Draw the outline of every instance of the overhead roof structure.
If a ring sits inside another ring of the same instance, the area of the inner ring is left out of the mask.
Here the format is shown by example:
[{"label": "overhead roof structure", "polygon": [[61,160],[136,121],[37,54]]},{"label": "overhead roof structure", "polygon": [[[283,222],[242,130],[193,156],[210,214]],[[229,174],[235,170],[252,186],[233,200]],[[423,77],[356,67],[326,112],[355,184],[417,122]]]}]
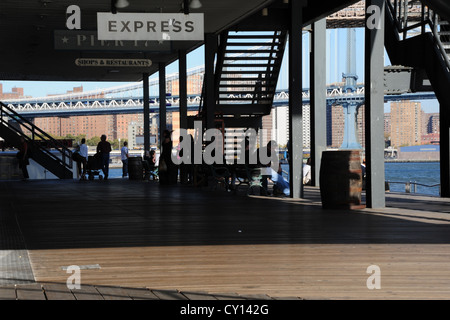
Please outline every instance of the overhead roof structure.
[{"label": "overhead roof structure", "polygon": [[[66,31],[67,8],[72,5],[78,5],[81,12],[81,31],[97,31],[97,12],[112,12],[112,0],[1,0],[0,5],[0,42],[2,46],[0,57],[0,79],[5,80],[100,81],[140,81],[144,72],[152,74],[157,71],[159,62],[170,62],[176,60],[178,50],[185,50],[189,51],[201,45],[203,41],[172,41],[169,52],[165,49],[161,52],[104,52],[69,50],[55,50],[55,31]],[[198,9],[189,9],[191,13],[204,13],[204,33],[217,33],[244,18],[270,4],[274,0],[230,0],[224,1],[202,0],[202,7]],[[85,68],[76,66],[74,61],[78,58],[143,58],[152,60],[152,66],[148,68],[122,68],[118,70],[111,68]],[[130,0],[128,8],[118,9],[118,12],[151,13],[182,13],[183,0]]]},{"label": "overhead roof structure", "polygon": [[[110,51],[74,48],[65,49],[57,46],[63,32],[70,32],[80,35],[88,35],[87,41],[91,40],[90,35],[97,34],[97,12],[112,12],[114,0],[1,0],[0,5],[0,42],[2,46],[0,57],[0,80],[77,81],[119,81],[124,82],[141,81],[144,73],[152,74],[158,71],[158,63],[168,64],[178,59],[179,50],[189,52],[202,45],[204,41],[168,41],[156,49],[137,51],[117,51],[115,47]],[[202,8],[190,9],[190,13],[204,13],[204,32],[217,34],[232,27],[238,30],[275,30],[288,27],[289,1],[283,0],[229,0],[225,1],[201,0]],[[183,0],[129,0],[129,7],[117,9],[117,13],[183,13]],[[75,62],[78,58],[139,59],[150,59],[153,65],[144,68],[106,67],[89,68],[77,66]],[[305,10],[302,17],[305,25],[357,2],[357,0],[337,0],[328,6],[320,1],[305,1]],[[80,30],[68,30],[66,23],[69,17],[68,8],[73,5],[80,7]],[[263,17],[261,13],[263,8],[269,8],[270,15]]]},{"label": "overhead roof structure", "polygon": [[[0,57],[0,80],[40,80],[63,81],[121,81],[126,82],[142,80],[143,72],[152,74],[158,71],[158,62],[169,63],[175,61],[179,50],[191,51],[201,45],[203,41],[171,41],[168,52],[166,43],[162,52],[149,51],[125,52],[115,52],[76,50],[63,50],[55,49],[55,32],[66,30],[67,8],[72,5],[78,5],[81,11],[81,32],[97,32],[97,12],[112,12],[112,0],[1,0],[0,5],[0,42],[2,46]],[[259,29],[280,27],[288,23],[287,15],[289,8],[287,0],[229,0],[225,1],[201,0],[202,7],[198,9],[190,9],[190,13],[204,13],[204,32],[217,34],[232,26],[239,30]],[[77,58],[123,58],[150,59],[153,63],[151,67],[141,68],[85,68],[74,65]],[[118,12],[151,13],[181,13],[184,0],[130,0],[128,8],[118,9]],[[336,0],[332,2],[305,1],[306,5],[303,16],[303,21],[306,25],[357,2],[357,0]],[[450,15],[450,6],[446,0],[426,0],[425,3],[440,10],[442,15]],[[264,18],[261,14],[262,8],[269,8],[269,15]]]}]

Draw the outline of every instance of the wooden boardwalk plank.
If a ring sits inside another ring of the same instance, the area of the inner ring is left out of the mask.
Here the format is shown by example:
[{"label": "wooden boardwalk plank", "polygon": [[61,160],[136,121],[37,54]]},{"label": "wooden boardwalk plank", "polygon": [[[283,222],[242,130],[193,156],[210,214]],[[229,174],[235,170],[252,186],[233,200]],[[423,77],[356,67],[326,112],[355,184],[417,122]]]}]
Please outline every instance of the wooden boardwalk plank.
[{"label": "wooden boardwalk plank", "polygon": [[58,283],[45,283],[43,284],[42,285],[43,289],[48,300],[74,300],[76,299],[74,295],[71,291],[67,286],[66,284]]},{"label": "wooden boardwalk plank", "polygon": [[152,291],[147,288],[123,288],[123,289],[130,298],[134,300],[160,300]]},{"label": "wooden boardwalk plank", "polygon": [[81,285],[81,289],[73,289],[72,291],[75,296],[76,300],[104,300],[102,296],[93,285]]},{"label": "wooden boardwalk plank", "polygon": [[249,300],[274,300],[271,297],[266,294],[248,294],[250,295],[245,295],[245,298]]},{"label": "wooden boardwalk plank", "polygon": [[303,300],[302,298],[298,297],[272,297],[272,299],[277,300]]},{"label": "wooden boardwalk plank", "polygon": [[195,292],[185,291],[181,291],[180,293],[190,300],[218,300],[217,298],[212,295],[205,292]]},{"label": "wooden boardwalk plank", "polygon": [[36,283],[37,284],[31,284],[21,285],[16,287],[17,297],[18,300],[46,300],[46,298],[43,290],[40,284]]},{"label": "wooden boardwalk plank", "polygon": [[221,300],[246,300],[245,298],[235,293],[211,293],[216,299]]},{"label": "wooden boardwalk plank", "polygon": [[158,290],[152,290],[152,292],[161,300],[188,300],[186,297],[176,290]]},{"label": "wooden boardwalk plank", "polygon": [[16,300],[16,291],[15,286],[3,286],[5,287],[0,287],[0,300]]},{"label": "wooden boardwalk plank", "polygon": [[128,295],[123,289],[119,287],[115,287],[97,286],[96,288],[102,296],[104,300],[130,300],[132,299]]}]

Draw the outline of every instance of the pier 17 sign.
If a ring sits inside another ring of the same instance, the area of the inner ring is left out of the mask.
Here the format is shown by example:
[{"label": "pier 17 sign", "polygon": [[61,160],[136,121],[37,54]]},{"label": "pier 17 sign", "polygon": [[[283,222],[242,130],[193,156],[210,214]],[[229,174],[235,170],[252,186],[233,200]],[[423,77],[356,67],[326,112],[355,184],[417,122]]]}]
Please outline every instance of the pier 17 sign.
[{"label": "pier 17 sign", "polygon": [[103,12],[97,14],[97,18],[98,40],[155,40],[172,41],[195,40],[204,40],[204,18],[203,13],[196,13],[186,15],[182,13],[119,13],[115,14]]}]

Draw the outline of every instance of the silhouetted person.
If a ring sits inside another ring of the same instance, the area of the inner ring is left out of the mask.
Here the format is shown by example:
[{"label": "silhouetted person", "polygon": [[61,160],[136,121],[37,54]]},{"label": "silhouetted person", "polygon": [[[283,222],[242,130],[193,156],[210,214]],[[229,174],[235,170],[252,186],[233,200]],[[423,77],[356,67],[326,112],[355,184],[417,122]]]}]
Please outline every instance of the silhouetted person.
[{"label": "silhouetted person", "polygon": [[97,147],[97,151],[100,155],[101,164],[101,168],[104,174],[104,179],[106,180],[108,179],[109,169],[110,152],[112,151],[111,146],[111,144],[107,141],[106,140],[106,135],[102,135],[101,137],[101,141],[98,143]]},{"label": "silhouetted person", "polygon": [[144,160],[145,180],[150,180],[150,177],[153,177],[153,179],[157,179],[157,174],[155,173],[156,165],[156,154],[155,150],[149,150],[151,151],[146,151],[144,155]]},{"label": "silhouetted person", "polygon": [[20,137],[20,140],[19,151],[16,156],[18,160],[19,166],[19,167],[22,171],[23,175],[23,179],[25,180],[29,179],[29,175],[28,172],[27,167],[29,164],[29,155],[30,153],[28,144],[26,140],[22,137]]},{"label": "silhouetted person", "polygon": [[172,153],[173,143],[171,139],[171,131],[167,130],[164,130],[163,135],[163,139],[161,143],[161,150],[159,174],[160,184],[176,184],[177,180],[177,166],[173,163],[172,158]]},{"label": "silhouetted person", "polygon": [[122,176],[123,178],[128,176],[128,166],[129,150],[127,146],[127,142],[126,140],[123,144],[123,146],[121,149],[121,160],[123,164],[122,169]]},{"label": "silhouetted person", "polygon": [[[88,148],[86,144],[86,139],[82,137],[81,143],[78,150],[79,154],[79,156],[76,162],[77,162],[78,174],[81,175],[81,180],[85,180],[86,179],[85,175],[86,175],[88,156]],[[81,165],[83,165],[83,169],[81,169]]]}]

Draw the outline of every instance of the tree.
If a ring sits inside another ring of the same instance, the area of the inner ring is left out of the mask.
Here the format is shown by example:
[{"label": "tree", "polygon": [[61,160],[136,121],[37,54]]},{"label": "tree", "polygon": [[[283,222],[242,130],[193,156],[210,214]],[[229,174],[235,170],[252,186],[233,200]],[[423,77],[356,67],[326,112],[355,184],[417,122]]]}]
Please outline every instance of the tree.
[{"label": "tree", "polygon": [[115,140],[110,141],[111,145],[111,147],[113,150],[120,149],[120,143],[118,139],[113,139]]},{"label": "tree", "polygon": [[87,138],[86,144],[89,146],[97,146],[100,141],[100,137],[92,137],[88,139]]}]

